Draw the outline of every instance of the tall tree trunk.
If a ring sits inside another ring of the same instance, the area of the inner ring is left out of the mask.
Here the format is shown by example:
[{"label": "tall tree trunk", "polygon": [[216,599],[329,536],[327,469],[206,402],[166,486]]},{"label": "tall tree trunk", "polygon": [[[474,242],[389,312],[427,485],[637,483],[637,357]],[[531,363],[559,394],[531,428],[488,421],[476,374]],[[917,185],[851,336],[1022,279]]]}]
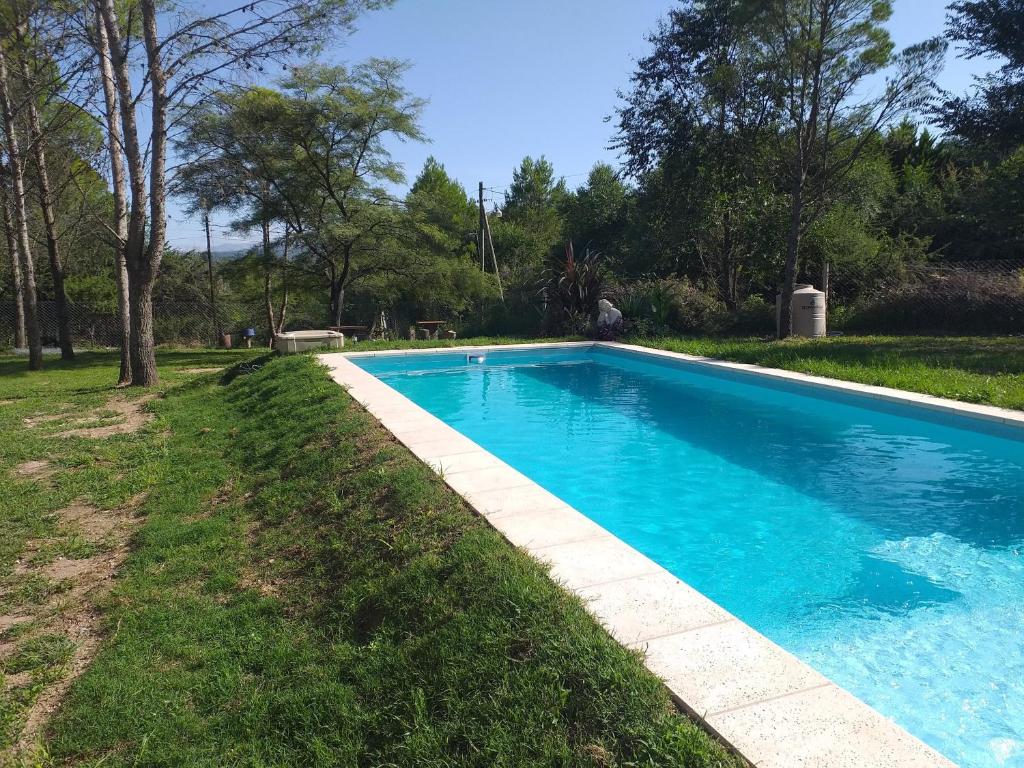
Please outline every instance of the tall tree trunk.
[{"label": "tall tree trunk", "polygon": [[[143,33],[151,91],[151,143],[149,189],[149,240],[137,272],[136,280],[138,296],[133,299],[133,345],[135,349],[133,360],[133,382],[143,386],[153,385],[158,382],[152,316],[152,290],[164,252],[166,232],[166,165],[168,133],[167,128],[167,80],[162,61],[155,0],[140,0]],[[141,306],[139,321],[135,320],[135,306]]]},{"label": "tall tree trunk", "polygon": [[[166,230],[166,207],[165,172],[167,135],[166,126],[167,111],[166,80],[160,56],[154,0],[140,0],[148,74],[151,87],[151,157],[148,196],[144,157],[140,143],[129,67],[113,0],[98,0],[111,52],[111,60],[116,84],[131,198],[125,254],[128,277],[130,313],[130,352],[133,386],[151,386],[158,382],[153,331],[152,291],[163,253]],[[147,198],[149,205],[149,239],[146,230]]]},{"label": "tall tree trunk", "polygon": [[3,114],[4,131],[7,139],[7,152],[12,185],[12,200],[18,245],[22,262],[26,316],[26,327],[29,355],[29,370],[40,370],[42,366],[42,348],[37,301],[34,265],[29,234],[24,183],[24,169],[19,146],[16,121],[10,96],[9,80],[5,52],[0,45],[0,110]]},{"label": "tall tree trunk", "polygon": [[99,7],[95,9],[96,21],[95,44],[99,61],[104,98],[105,117],[111,166],[112,188],[114,203],[114,269],[117,288],[120,344],[120,358],[119,385],[130,384],[132,380],[130,354],[131,331],[128,277],[125,256],[125,245],[128,234],[128,220],[127,197],[121,128],[118,116],[117,96],[109,44]]},{"label": "tall tree trunk", "polygon": [[47,252],[49,260],[57,319],[59,344],[63,361],[74,359],[69,313],[64,285],[64,271],[60,256],[52,193],[46,157],[46,147],[42,124],[34,97],[33,83],[26,58],[27,42],[22,31],[18,32],[20,73],[26,95],[25,100],[29,129],[31,149],[37,176],[39,206],[42,214]]},{"label": "tall tree trunk", "polygon": [[2,207],[3,223],[7,248],[12,262],[12,277],[15,296],[15,348],[26,348],[25,310],[24,305],[24,286],[22,274],[21,260],[19,255],[14,223],[10,208],[5,186],[6,182],[0,179],[0,207]]}]

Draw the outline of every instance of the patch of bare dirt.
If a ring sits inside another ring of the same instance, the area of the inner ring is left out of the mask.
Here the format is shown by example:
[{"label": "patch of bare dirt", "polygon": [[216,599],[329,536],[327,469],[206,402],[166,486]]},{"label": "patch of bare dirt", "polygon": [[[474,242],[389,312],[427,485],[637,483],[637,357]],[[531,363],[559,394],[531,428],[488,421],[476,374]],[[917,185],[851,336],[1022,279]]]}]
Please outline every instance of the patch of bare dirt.
[{"label": "patch of bare dirt", "polygon": [[73,414],[74,406],[69,404],[61,404],[57,406],[59,410],[57,413],[43,412],[38,411],[22,419],[23,423],[26,427],[31,428],[44,424],[62,420],[67,418]]},{"label": "patch of bare dirt", "polygon": [[102,509],[87,504],[75,503],[54,513],[64,524],[77,530],[90,543],[101,543],[120,526],[130,524],[136,510],[145,498],[145,493],[135,496],[122,508],[111,510]]},{"label": "patch of bare dirt", "polygon": [[30,753],[37,746],[46,724],[57,709],[71,685],[83,672],[95,656],[100,644],[98,616],[89,614],[79,615],[67,636],[75,643],[75,651],[71,661],[67,666],[64,676],[45,688],[36,699],[29,711],[20,736],[12,751],[14,755]]},{"label": "patch of bare dirt", "polygon": [[253,589],[257,591],[264,597],[279,597],[281,593],[281,588],[279,583],[274,580],[269,580],[262,578],[254,572],[246,572],[241,575],[239,582],[242,589]]},{"label": "patch of bare dirt", "polygon": [[184,368],[178,369],[180,373],[197,374],[201,374],[217,372],[224,370],[223,367],[194,367],[192,368]]},{"label": "patch of bare dirt", "polygon": [[79,422],[102,418],[102,412],[112,412],[121,420],[114,424],[95,427],[82,427],[72,429],[59,433],[59,437],[81,437],[93,439],[100,439],[120,434],[127,434],[134,433],[153,419],[153,414],[144,410],[144,405],[156,396],[151,394],[137,399],[129,400],[119,396],[115,396],[93,415],[92,419],[80,419]]},{"label": "patch of bare dirt", "polygon": [[24,418],[22,423],[29,428],[33,428],[41,424],[60,420],[64,418],[63,414],[42,414]]},{"label": "patch of bare dirt", "polygon": [[0,633],[6,632],[9,629],[20,624],[31,620],[32,617],[28,615],[12,614],[0,615]]},{"label": "patch of bare dirt", "polygon": [[31,681],[32,674],[26,671],[5,676],[5,684],[7,688],[12,689],[27,686]]},{"label": "patch of bare dirt", "polygon": [[42,479],[51,475],[55,471],[48,460],[33,460],[19,464],[14,467],[14,472],[17,477],[27,479]]},{"label": "patch of bare dirt", "polygon": [[[0,752],[0,765],[6,757],[16,758],[31,755],[38,745],[47,722],[59,706],[71,684],[89,665],[101,645],[100,618],[94,608],[96,599],[108,590],[128,554],[128,541],[137,524],[136,509],[146,497],[142,492],[118,509],[106,510],[77,502],[56,513],[65,526],[72,528],[94,542],[105,541],[113,546],[92,557],[79,559],[60,558],[44,565],[35,566],[19,564],[24,570],[54,581],[70,581],[74,586],[34,612],[0,617],[0,629],[36,618],[40,626],[31,628],[31,633],[56,633],[64,635],[74,643],[75,651],[60,678],[47,686],[25,714],[25,723],[19,738],[6,755]],[[18,641],[0,644],[0,659],[15,652]]]}]

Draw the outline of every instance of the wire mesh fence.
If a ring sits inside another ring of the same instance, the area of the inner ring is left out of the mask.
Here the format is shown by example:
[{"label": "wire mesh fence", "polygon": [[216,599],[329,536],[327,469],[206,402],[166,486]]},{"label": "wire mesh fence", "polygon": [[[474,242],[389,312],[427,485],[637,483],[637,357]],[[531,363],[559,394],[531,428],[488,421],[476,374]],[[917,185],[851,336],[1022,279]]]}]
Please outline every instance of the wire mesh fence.
[{"label": "wire mesh fence", "polygon": [[[195,346],[216,345],[221,331],[238,335],[245,328],[255,328],[259,337],[266,338],[266,324],[265,309],[262,303],[226,302],[218,306],[216,322],[210,304],[178,301],[154,301],[154,332],[157,343]],[[121,338],[120,321],[116,313],[73,302],[67,305],[72,338],[76,346],[117,347]],[[57,346],[58,328],[56,305],[54,301],[39,301],[38,308],[41,337],[44,346]],[[16,305],[12,302],[2,302],[0,306],[0,346],[9,347],[14,345],[16,325]]]},{"label": "wire mesh fence", "polygon": [[[829,328],[854,333],[907,334],[911,333],[972,334],[1024,334],[1024,258],[1007,260],[958,262],[831,264],[828,289]],[[208,301],[158,301],[154,303],[154,329],[157,343],[200,346],[218,344],[220,331],[233,334],[237,344],[243,329],[254,328],[257,340],[266,341],[268,334],[265,304],[262,300],[240,301],[231,297],[219,300],[216,319]],[[73,342],[79,346],[116,347],[121,339],[117,313],[71,302],[68,306]],[[293,329],[324,327],[324,308],[308,302],[291,302],[286,327]],[[58,329],[55,302],[39,301],[39,316],[44,346],[56,346]],[[16,315],[13,301],[0,302],[0,347],[14,346]],[[509,317],[507,311],[487,330],[492,333],[522,332],[523,318]],[[371,315],[369,308],[352,308],[359,317]]]},{"label": "wire mesh fence", "polygon": [[916,332],[959,334],[1024,333],[1024,258],[988,261],[833,265],[830,271],[828,294],[832,327],[846,330],[896,334]]}]

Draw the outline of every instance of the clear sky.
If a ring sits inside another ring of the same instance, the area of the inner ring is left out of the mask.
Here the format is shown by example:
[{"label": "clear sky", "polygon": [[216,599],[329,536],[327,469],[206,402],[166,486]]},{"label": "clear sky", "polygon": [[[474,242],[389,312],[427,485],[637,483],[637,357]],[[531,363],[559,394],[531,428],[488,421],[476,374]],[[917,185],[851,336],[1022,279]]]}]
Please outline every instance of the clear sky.
[{"label": "clear sky", "polygon": [[[412,63],[405,83],[413,93],[429,100],[421,124],[431,143],[395,145],[393,155],[403,163],[410,182],[431,154],[475,196],[478,181],[497,191],[508,186],[513,170],[525,155],[545,155],[572,188],[580,185],[596,161],[618,162],[614,151],[607,149],[614,127],[604,119],[615,111],[617,90],[626,87],[635,60],[647,51],[646,35],[676,2],[669,0],[399,0],[390,8],[363,16],[354,35],[339,40],[326,51],[328,59],[350,63],[372,56],[400,58]],[[946,1],[940,0],[894,0],[894,15],[889,28],[898,48],[943,33]],[[949,91],[962,92],[970,86],[972,75],[986,70],[988,62],[964,62],[952,48],[940,84]],[[168,238],[176,248],[205,248],[199,220],[187,220],[177,207],[172,207]],[[245,244],[225,229],[226,220],[214,218],[214,249]]]}]

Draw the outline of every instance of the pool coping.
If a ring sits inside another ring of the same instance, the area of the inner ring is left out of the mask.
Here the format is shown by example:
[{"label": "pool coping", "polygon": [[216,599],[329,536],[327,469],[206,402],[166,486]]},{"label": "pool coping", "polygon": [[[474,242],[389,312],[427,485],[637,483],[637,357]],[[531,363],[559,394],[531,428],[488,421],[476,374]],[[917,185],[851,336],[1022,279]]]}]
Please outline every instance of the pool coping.
[{"label": "pool coping", "polygon": [[551,493],[351,361],[356,357],[602,346],[865,395],[1024,426],[1024,415],[992,407],[963,404],[930,396],[619,343],[584,341],[333,353],[317,355],[334,379],[511,543],[549,566],[551,577],[583,601],[592,615],[623,645],[643,652],[647,668],[664,681],[675,703],[752,764],[765,767],[814,766],[841,768],[870,765],[904,768],[955,764]]}]

